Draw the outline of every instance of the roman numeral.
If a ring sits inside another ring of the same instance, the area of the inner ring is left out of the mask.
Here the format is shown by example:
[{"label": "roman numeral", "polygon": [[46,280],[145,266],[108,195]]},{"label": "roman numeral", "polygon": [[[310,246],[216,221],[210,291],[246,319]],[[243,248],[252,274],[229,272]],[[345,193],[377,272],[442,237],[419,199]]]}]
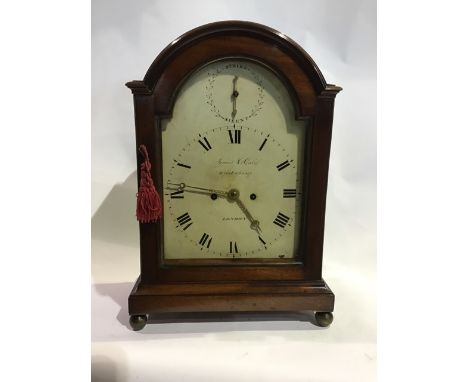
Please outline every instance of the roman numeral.
[{"label": "roman numeral", "polygon": [[204,136],[203,141],[202,140],[198,140],[199,144],[207,151],[208,151],[212,148],[206,137],[205,138]]},{"label": "roman numeral", "polygon": [[279,212],[276,218],[273,222],[275,224],[282,228],[284,228],[288,222],[290,218],[289,217],[285,215],[280,212]]},{"label": "roman numeral", "polygon": [[265,145],[267,141],[267,139],[266,137],[259,148],[259,151],[263,151],[262,150]]},{"label": "roman numeral", "polygon": [[171,192],[170,195],[171,199],[180,199],[184,198],[184,190],[176,190],[178,191]]},{"label": "roman numeral", "polygon": [[202,247],[202,248],[207,244],[206,248],[209,248],[212,241],[212,239],[208,234],[204,233],[201,238],[199,242],[199,243]]},{"label": "roman numeral", "polygon": [[189,169],[192,167],[189,165],[184,164],[179,162],[175,160],[174,160],[178,166],[183,167]]},{"label": "roman numeral", "polygon": [[280,171],[289,166],[290,164],[291,163],[287,160],[281,163],[276,166],[278,170],[279,171]]},{"label": "roman numeral", "polygon": [[192,222],[191,218],[187,212],[177,218],[177,220],[180,226],[184,228],[182,229],[185,230],[192,225],[193,222]]},{"label": "roman numeral", "polygon": [[230,244],[230,253],[238,253],[237,243],[231,241]]},{"label": "roman numeral", "polygon": [[296,189],[283,189],[283,198],[295,198],[296,196]]},{"label": "roman numeral", "polygon": [[241,130],[240,130],[234,129],[236,130],[228,130],[230,140],[231,144],[240,144],[241,142]]}]

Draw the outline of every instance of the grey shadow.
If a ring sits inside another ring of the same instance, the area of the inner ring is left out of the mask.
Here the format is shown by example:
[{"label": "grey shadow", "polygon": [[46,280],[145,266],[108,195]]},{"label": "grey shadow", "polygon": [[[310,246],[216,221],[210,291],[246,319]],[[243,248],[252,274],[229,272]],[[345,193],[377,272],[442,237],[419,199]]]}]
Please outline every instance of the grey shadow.
[{"label": "grey shadow", "polygon": [[111,382],[128,381],[128,375],[126,357],[122,350],[114,349],[106,355],[100,354],[93,354],[91,360],[91,382]]},{"label": "grey shadow", "polygon": [[[311,324],[307,329],[322,329],[312,324],[316,324],[313,312],[288,312],[278,311],[276,312],[216,312],[170,313],[151,315],[148,320],[148,325],[155,324],[200,323],[207,324],[211,323],[220,324],[226,323],[228,325],[223,325],[226,329],[243,331],[250,330],[279,330],[300,330],[305,329],[303,325],[296,325],[302,323]],[[212,332],[216,325],[207,325],[205,332],[202,325],[200,332],[208,333]],[[262,326],[250,325],[250,327],[243,325],[232,325],[239,323],[257,323],[262,321]],[[157,333],[165,332],[162,325]]]},{"label": "grey shadow", "polygon": [[137,185],[137,172],[135,171],[127,177],[124,183],[115,185],[105,199],[93,216],[91,222],[91,232],[92,238],[124,245],[137,248],[139,247],[138,224],[135,214]]},{"label": "grey shadow", "polygon": [[114,362],[110,358],[103,356],[93,356],[91,363],[91,382],[112,382],[118,380],[118,373],[117,368]]},{"label": "grey shadow", "polygon": [[138,335],[142,339],[158,335],[160,340],[177,338],[200,337],[207,335],[214,335],[219,341],[230,342],[236,342],[245,337],[262,341],[273,332],[278,336],[286,337],[290,340],[303,341],[304,332],[310,333],[323,329],[312,324],[310,312],[205,312],[201,313],[178,313],[153,315],[149,317],[147,325]]},{"label": "grey shadow", "polygon": [[129,324],[128,305],[128,297],[135,283],[127,282],[123,283],[107,283],[95,284],[93,285],[97,293],[101,295],[110,297],[118,304],[120,308],[116,318],[119,322],[129,330],[132,330]]}]

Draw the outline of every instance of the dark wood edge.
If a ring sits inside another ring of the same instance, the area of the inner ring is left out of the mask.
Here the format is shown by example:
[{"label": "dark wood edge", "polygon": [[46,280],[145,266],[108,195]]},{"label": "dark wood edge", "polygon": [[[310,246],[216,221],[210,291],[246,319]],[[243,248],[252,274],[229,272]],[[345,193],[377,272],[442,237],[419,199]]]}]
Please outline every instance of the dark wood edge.
[{"label": "dark wood edge", "polygon": [[219,282],[223,280],[249,281],[272,280],[304,280],[306,276],[305,268],[302,264],[296,265],[287,264],[263,265],[244,264],[237,266],[202,266],[198,267],[190,266],[164,267],[158,267],[153,279],[156,282],[161,283],[184,282],[189,281],[194,283],[201,282]]},{"label": "dark wood edge", "polygon": [[157,296],[153,295],[143,296],[130,296],[129,303],[129,315],[150,315],[164,313],[223,312],[294,312],[301,311],[334,312],[334,295],[329,293],[322,294],[307,295],[291,294],[279,294],[275,296],[253,294],[224,296],[220,295],[192,296]]},{"label": "dark wood edge", "polygon": [[307,310],[333,312],[335,296],[326,283],[321,279],[322,285],[318,286],[311,282],[288,282],[280,281],[265,283],[196,283],[153,285],[143,285],[138,279],[128,299],[129,315],[186,312],[212,312],[235,311],[241,312],[256,311],[298,311]]},{"label": "dark wood edge", "polygon": [[152,90],[148,88],[144,82],[139,80],[136,80],[128,82],[124,85],[126,86],[130,89],[131,89],[133,94],[141,94],[150,95],[152,94]]},{"label": "dark wood edge", "polygon": [[321,97],[330,98],[335,98],[335,97],[339,92],[343,90],[342,87],[330,84],[327,84],[325,89],[317,96]]},{"label": "dark wood edge", "polygon": [[298,294],[311,293],[333,293],[327,284],[323,279],[317,280],[267,280],[222,282],[218,281],[206,282],[189,282],[167,283],[154,284],[152,283],[143,283],[140,275],[136,281],[134,287],[132,288],[131,295],[171,295],[175,296],[182,295],[205,295],[220,294],[224,295],[235,294],[248,294],[254,292],[259,294],[266,293],[289,294],[300,293]]},{"label": "dark wood edge", "polygon": [[173,41],[158,55],[149,68],[142,81],[131,81],[127,85],[134,92],[138,92],[143,86],[138,82],[143,82],[146,89],[152,92],[165,65],[173,59],[182,46],[187,46],[192,44],[199,40],[216,35],[235,32],[240,34],[244,33],[254,37],[265,39],[270,42],[284,47],[290,52],[294,54],[298,61],[307,73],[312,73],[311,81],[315,89],[318,94],[327,88],[327,84],[320,70],[317,65],[307,52],[293,40],[279,31],[264,25],[252,22],[235,20],[230,20],[206,24],[191,30],[177,38]]},{"label": "dark wood edge", "polygon": [[247,265],[252,266],[275,265],[277,266],[298,265],[302,265],[302,262],[295,258],[279,259],[281,258],[246,258],[238,257],[236,258],[228,258],[220,259],[216,258],[208,259],[163,259],[162,265],[168,268],[174,266],[180,267],[181,266],[195,267],[200,266],[243,266]]},{"label": "dark wood edge", "polygon": [[217,295],[262,294],[299,294],[332,293],[323,280],[309,281],[282,281],[235,282],[214,282],[194,283],[150,284],[144,284],[138,283],[137,287],[132,293],[135,295]]},{"label": "dark wood edge", "polygon": [[[305,253],[313,254],[304,258],[307,279],[318,279],[322,278],[323,249],[326,209],[329,164],[332,136],[332,132],[334,101],[334,95],[328,96],[319,95],[318,99],[317,110],[314,120],[314,127],[311,135],[311,153],[310,162],[311,164],[309,176],[305,178],[308,184],[306,190],[308,197],[306,210],[307,212],[305,228],[307,232],[303,235],[307,238],[305,245]],[[335,95],[341,88],[335,86],[333,90]]]}]

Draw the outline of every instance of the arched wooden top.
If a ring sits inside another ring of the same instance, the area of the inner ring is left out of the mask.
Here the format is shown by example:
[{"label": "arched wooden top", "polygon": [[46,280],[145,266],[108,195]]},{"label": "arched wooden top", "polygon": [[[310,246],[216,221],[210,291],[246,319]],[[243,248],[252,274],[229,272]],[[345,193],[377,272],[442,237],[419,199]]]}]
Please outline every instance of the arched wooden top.
[{"label": "arched wooden top", "polygon": [[154,95],[154,112],[159,115],[170,115],[172,110],[177,92],[186,78],[197,69],[211,61],[227,57],[243,57],[252,59],[264,64],[279,75],[283,80],[294,98],[297,117],[307,117],[314,113],[317,96],[333,97],[342,89],[333,85],[328,85],[318,67],[309,55],[297,44],[282,33],[260,24],[242,21],[224,21],[204,25],[190,31],[175,40],[158,55],[148,70],[143,81],[133,81],[126,84],[134,94],[148,95]]}]

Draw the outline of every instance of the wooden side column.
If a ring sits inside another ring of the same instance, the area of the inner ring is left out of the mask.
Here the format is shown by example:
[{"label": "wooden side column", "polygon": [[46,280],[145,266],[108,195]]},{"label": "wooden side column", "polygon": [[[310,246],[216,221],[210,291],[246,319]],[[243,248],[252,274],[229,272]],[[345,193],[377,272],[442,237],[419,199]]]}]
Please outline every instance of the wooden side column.
[{"label": "wooden side column", "polygon": [[308,183],[307,185],[310,197],[308,202],[307,211],[307,225],[304,263],[306,270],[306,278],[309,280],[318,280],[322,279],[322,270],[323,248],[324,231],[329,162],[332,133],[334,102],[336,95],[342,88],[332,85],[327,85],[326,89],[320,93],[317,99],[316,110],[313,122],[312,130],[308,139],[311,139],[311,166],[309,170]]},{"label": "wooden side column", "polygon": [[[138,180],[138,187],[140,180],[140,168],[143,158],[137,149],[142,143],[146,146],[152,167],[151,171],[152,179],[159,194],[162,195],[162,175],[160,170],[162,167],[161,138],[160,131],[156,131],[153,94],[146,86],[143,81],[132,81],[125,85],[131,89],[134,96],[135,129],[136,141],[137,168]],[[160,262],[161,230],[161,220],[154,223],[139,223],[140,239],[140,258],[141,280],[141,284],[151,283],[155,281],[157,277],[157,270]]]}]

